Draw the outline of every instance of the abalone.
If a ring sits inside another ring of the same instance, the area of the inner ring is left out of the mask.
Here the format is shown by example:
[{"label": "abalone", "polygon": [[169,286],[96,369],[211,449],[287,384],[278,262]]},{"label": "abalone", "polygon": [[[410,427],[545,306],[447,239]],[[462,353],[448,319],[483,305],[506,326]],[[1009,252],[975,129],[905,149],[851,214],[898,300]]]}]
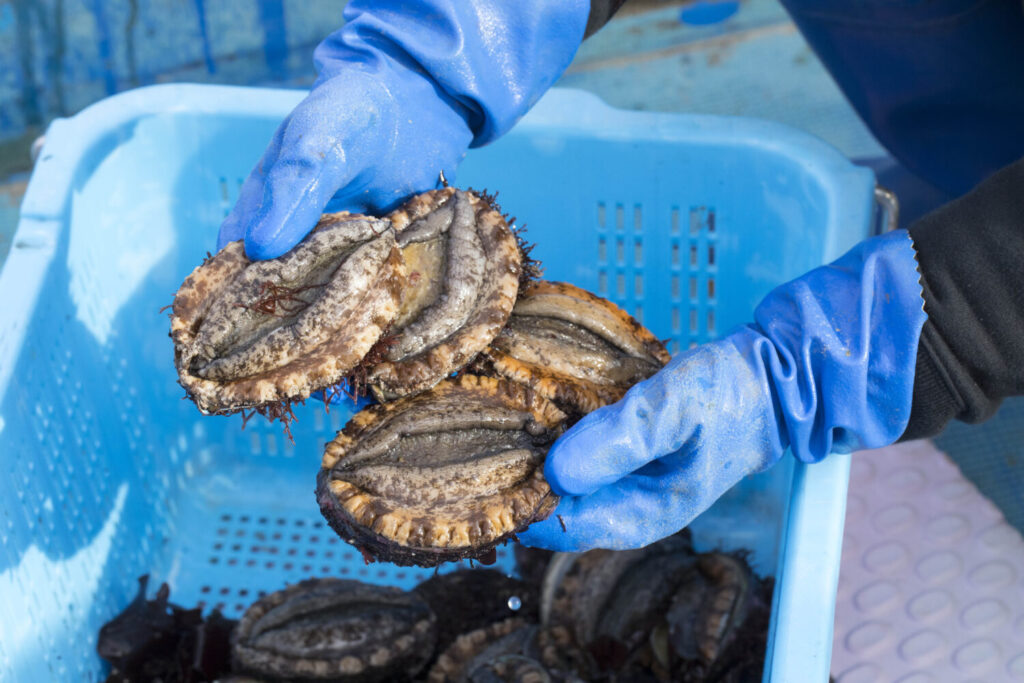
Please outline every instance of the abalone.
[{"label": "abalone", "polygon": [[662,343],[646,328],[611,302],[567,283],[537,281],[529,284],[517,301],[508,322],[483,353],[478,367],[488,372],[525,384],[569,412],[582,415],[619,400],[632,385],[656,373],[671,359]]},{"label": "abalone", "polygon": [[539,653],[536,647],[537,626],[514,618],[463,634],[441,655],[428,672],[427,683],[552,683],[563,682],[582,683],[574,675],[551,669],[540,661]]},{"label": "abalone", "polygon": [[746,669],[748,663],[761,664],[765,643],[761,639],[767,630],[772,583],[759,580],[741,556],[717,552],[699,555],[697,566],[700,575],[677,591],[664,618],[661,637],[667,637],[673,655],[680,660],[683,667],[720,676],[729,671]]},{"label": "abalone", "polygon": [[[652,626],[643,620],[653,621],[665,602],[671,599],[678,576],[697,564],[688,536],[678,535],[644,548],[622,551],[594,550],[579,554],[558,554],[549,565],[542,589],[542,622],[545,627],[540,639],[545,662],[549,665],[573,669],[593,678],[627,667],[645,641]],[[636,585],[644,593],[634,594],[627,589],[629,585]]]},{"label": "abalone", "polygon": [[250,606],[238,624],[232,640],[233,671],[266,680],[340,681],[355,682],[406,680],[416,675],[430,660],[436,639],[435,615],[418,596],[393,587],[377,586],[341,579],[310,579],[263,597]]},{"label": "abalone", "polygon": [[757,579],[741,556],[717,552],[695,554],[686,535],[678,534],[644,548],[625,551],[596,550],[581,554],[559,554],[550,562],[543,589],[541,610],[543,627],[538,638],[544,663],[549,667],[575,669],[590,680],[611,675],[626,680],[641,680],[648,676],[665,681],[728,680],[726,674],[743,677],[753,670],[760,678],[768,622],[771,582]]},{"label": "abalone", "polygon": [[462,368],[487,346],[506,322],[516,300],[523,268],[523,256],[518,239],[489,196],[451,188],[419,194],[387,217],[397,232],[397,242],[409,272],[409,283],[403,292],[400,311],[389,331],[389,344],[383,360],[368,370],[366,382],[379,400],[388,400],[425,390]]},{"label": "abalone", "polygon": [[246,257],[242,241],[232,242],[186,277],[172,304],[171,329],[179,382],[204,414],[229,413],[251,408],[261,411],[309,397],[312,392],[334,384],[346,377],[364,358],[398,314],[407,271],[390,221],[342,213],[325,215],[305,241],[279,258],[254,263]]},{"label": "abalone", "polygon": [[438,632],[437,651],[441,652],[450,646],[457,636],[511,618],[519,618],[535,623],[539,618],[539,583],[533,583],[512,577],[494,569],[464,569],[437,575],[419,584],[413,591],[424,599],[438,617],[437,628]]},{"label": "abalone", "polygon": [[521,385],[491,378],[464,375],[443,382],[428,392],[367,408],[356,415],[325,449],[317,484],[317,497],[322,513],[338,535],[377,559],[403,565],[432,566],[444,561],[485,555],[499,543],[552,512],[558,501],[543,477],[543,463],[549,447],[563,431],[565,415],[541,396]]}]

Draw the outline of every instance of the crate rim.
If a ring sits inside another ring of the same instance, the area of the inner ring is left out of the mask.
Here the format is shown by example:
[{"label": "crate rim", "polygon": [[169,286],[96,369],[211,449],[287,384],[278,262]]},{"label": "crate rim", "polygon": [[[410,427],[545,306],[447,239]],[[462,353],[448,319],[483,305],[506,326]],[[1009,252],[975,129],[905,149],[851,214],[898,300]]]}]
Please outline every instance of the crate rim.
[{"label": "crate rim", "polygon": [[[20,216],[41,219],[63,216],[72,187],[75,164],[67,161],[82,159],[90,149],[120,127],[149,116],[179,113],[278,115],[283,119],[305,96],[308,90],[190,83],[150,85],[128,90],[95,102],[71,117],[54,119],[47,129],[32,175],[49,174],[47,186],[30,182],[22,203]],[[857,176],[870,171],[854,165],[835,148],[819,138],[780,123],[754,117],[651,111],[636,111],[614,108],[589,91],[552,87],[517,124],[515,128],[560,127],[562,135],[577,132],[607,140],[649,139],[707,144],[719,142],[741,143],[784,155],[819,177],[822,173]],[[571,101],[575,107],[564,106]]]}]

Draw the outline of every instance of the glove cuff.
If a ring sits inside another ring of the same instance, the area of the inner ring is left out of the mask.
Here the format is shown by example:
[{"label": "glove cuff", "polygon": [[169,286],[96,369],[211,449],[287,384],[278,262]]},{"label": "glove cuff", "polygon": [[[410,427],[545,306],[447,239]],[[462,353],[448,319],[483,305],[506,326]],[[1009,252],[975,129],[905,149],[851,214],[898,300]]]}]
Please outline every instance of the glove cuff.
[{"label": "glove cuff", "polygon": [[518,0],[510,2],[427,0],[411,3],[394,0],[351,0],[344,10],[346,25],[319,46],[314,57],[322,78],[329,78],[337,62],[371,63],[391,60],[428,80],[447,103],[462,114],[473,133],[472,147],[483,145],[506,133],[540,98],[569,65],[583,39],[590,8],[589,0]]},{"label": "glove cuff", "polygon": [[834,263],[814,270],[770,293],[755,311],[756,326],[771,342],[772,353],[763,354],[777,411],[794,455],[802,461],[816,462],[832,451],[843,452],[892,444],[900,437],[909,421],[918,345],[926,316],[915,252],[909,233],[900,230],[862,242]]}]

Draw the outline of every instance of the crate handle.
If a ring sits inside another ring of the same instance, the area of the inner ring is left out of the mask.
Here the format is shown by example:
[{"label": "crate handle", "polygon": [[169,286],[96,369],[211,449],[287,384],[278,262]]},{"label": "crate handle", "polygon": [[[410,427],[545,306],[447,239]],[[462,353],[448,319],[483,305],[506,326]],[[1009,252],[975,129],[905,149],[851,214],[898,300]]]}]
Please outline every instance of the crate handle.
[{"label": "crate handle", "polygon": [[876,211],[875,234],[880,234],[894,230],[898,227],[899,213],[899,202],[895,193],[888,189],[877,184],[874,189],[874,198],[876,206]]},{"label": "crate handle", "polygon": [[40,135],[35,138],[30,147],[30,156],[33,168],[40,154],[45,141],[45,135]]}]

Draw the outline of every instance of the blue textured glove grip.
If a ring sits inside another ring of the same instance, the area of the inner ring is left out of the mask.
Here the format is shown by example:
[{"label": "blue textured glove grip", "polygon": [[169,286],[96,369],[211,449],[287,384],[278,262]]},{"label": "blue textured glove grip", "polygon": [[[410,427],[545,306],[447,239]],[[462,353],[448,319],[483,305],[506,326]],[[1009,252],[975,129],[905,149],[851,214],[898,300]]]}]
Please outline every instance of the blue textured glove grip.
[{"label": "blue textured glove grip", "polygon": [[774,465],[789,446],[802,461],[818,461],[833,450],[880,446],[897,440],[909,420],[917,346],[925,316],[913,247],[908,234],[902,231],[865,241],[831,265],[819,268],[771,292],[755,311],[755,324],[744,326],[723,339],[686,351],[653,377],[634,386],[619,403],[592,412],[568,431],[549,452],[544,473],[553,490],[563,497],[554,517],[532,526],[518,537],[525,544],[572,552],[597,547],[619,549],[643,546],[681,529],[747,475]]}]

